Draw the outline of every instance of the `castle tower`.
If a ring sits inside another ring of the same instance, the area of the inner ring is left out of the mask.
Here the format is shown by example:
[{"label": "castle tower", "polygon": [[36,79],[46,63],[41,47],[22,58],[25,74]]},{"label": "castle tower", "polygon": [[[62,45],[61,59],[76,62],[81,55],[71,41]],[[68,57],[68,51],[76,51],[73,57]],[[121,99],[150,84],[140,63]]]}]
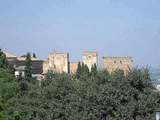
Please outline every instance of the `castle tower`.
[{"label": "castle tower", "polygon": [[43,63],[43,69],[44,71],[42,72],[46,73],[46,71],[52,71],[57,73],[61,73],[66,72],[64,73],[69,73],[69,55],[68,53],[64,53],[52,52],[54,53],[50,53],[48,59],[48,60]]},{"label": "castle tower", "polygon": [[98,57],[97,52],[83,52],[82,56],[83,58],[83,63],[88,66],[88,67],[91,72],[91,68],[94,64],[98,65],[97,64]]},{"label": "castle tower", "polygon": [[103,57],[102,59],[103,69],[109,70],[108,71],[109,73],[113,72],[118,69],[123,70],[126,75],[127,73],[130,69],[132,69],[133,62],[132,57]]}]

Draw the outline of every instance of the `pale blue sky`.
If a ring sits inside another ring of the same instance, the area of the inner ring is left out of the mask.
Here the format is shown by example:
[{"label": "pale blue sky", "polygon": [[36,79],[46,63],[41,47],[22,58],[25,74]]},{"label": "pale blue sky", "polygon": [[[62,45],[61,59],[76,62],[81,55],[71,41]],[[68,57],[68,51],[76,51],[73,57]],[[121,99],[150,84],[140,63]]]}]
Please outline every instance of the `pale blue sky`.
[{"label": "pale blue sky", "polygon": [[0,0],[0,47],[3,49],[19,55],[23,54],[29,51],[31,52],[35,52],[40,58],[45,59],[47,58],[48,54],[54,50],[61,51],[66,51],[70,53],[70,57],[72,61],[81,60],[81,55],[82,51],[93,50],[98,52],[99,57],[104,56],[132,56],[134,59],[136,65],[144,65],[148,64],[154,66],[160,65],[160,0]]}]

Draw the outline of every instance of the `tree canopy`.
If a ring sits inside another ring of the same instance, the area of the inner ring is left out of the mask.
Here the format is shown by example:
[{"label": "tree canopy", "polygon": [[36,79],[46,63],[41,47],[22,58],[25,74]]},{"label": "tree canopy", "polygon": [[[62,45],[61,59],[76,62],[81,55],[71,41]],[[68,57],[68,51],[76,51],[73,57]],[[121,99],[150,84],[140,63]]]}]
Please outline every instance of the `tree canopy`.
[{"label": "tree canopy", "polygon": [[7,116],[8,111],[9,113],[8,109],[11,105],[12,107],[12,101],[17,92],[17,83],[14,77],[14,75],[10,74],[9,71],[3,68],[0,68],[0,120],[6,120],[10,119],[8,117],[10,116]]},{"label": "tree canopy", "polygon": [[[37,81],[32,82],[31,75],[31,64],[30,55],[27,56],[26,63],[26,70],[27,76],[21,80],[15,79],[13,74],[10,73],[5,67],[1,66],[0,69],[0,120],[155,120],[155,111],[160,108],[160,92],[155,89],[151,82],[150,74],[148,69],[134,69],[130,71],[126,76],[122,70],[118,70],[110,74],[106,71],[98,71],[96,66],[92,66],[91,72],[88,67],[83,64],[78,64],[79,67],[77,71],[76,78],[74,78],[69,74],[60,74],[54,73],[50,71],[46,76],[44,80],[40,83]],[[0,57],[0,61],[3,61],[4,58]]]},{"label": "tree canopy", "polygon": [[27,53],[25,63],[25,79],[30,81],[32,78],[32,62],[30,53]]},{"label": "tree canopy", "polygon": [[151,80],[148,71],[145,69],[135,69],[130,71],[126,77],[120,69],[111,74],[106,71],[97,71],[97,73],[94,77],[89,76],[83,80],[83,76],[79,79],[74,79],[68,74],[57,74],[50,72],[44,81],[41,82],[41,86],[37,83],[26,83],[26,93],[24,94],[17,93],[13,101],[14,105],[10,109],[15,115],[15,110],[20,117],[21,118],[35,120],[97,120],[155,120],[155,112],[160,106],[160,94],[154,88],[151,83]]},{"label": "tree canopy", "polygon": [[6,57],[6,56],[0,48],[0,68],[7,68],[8,67],[8,63]]},{"label": "tree canopy", "polygon": [[37,58],[36,54],[34,52],[33,54],[33,58]]}]

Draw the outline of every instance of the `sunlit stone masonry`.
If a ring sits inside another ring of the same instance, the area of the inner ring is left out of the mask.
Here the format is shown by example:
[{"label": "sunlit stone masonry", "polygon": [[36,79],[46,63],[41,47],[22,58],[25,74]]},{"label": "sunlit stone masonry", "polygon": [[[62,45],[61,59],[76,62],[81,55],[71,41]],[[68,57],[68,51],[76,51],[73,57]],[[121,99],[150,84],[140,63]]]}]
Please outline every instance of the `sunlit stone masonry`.
[{"label": "sunlit stone masonry", "polygon": [[64,73],[62,72],[67,73],[69,73],[69,53],[65,53],[53,52],[54,53],[50,53],[47,61],[44,61],[43,66],[43,74],[45,74],[49,71],[52,71],[56,73]]},{"label": "sunlit stone masonry", "polygon": [[91,71],[92,66],[95,64],[97,65],[98,57],[97,52],[90,52],[86,51],[88,52],[83,52],[82,56],[83,54],[82,58],[83,56],[83,63],[88,66],[89,70]]},{"label": "sunlit stone masonry", "polygon": [[102,69],[105,69],[109,71],[109,73],[110,73],[118,69],[123,70],[126,75],[127,73],[131,68],[132,70],[133,65],[132,67],[133,63],[133,61],[132,57],[130,57],[126,56],[128,57],[103,57],[102,60]]},{"label": "sunlit stone masonry", "polygon": [[[46,74],[48,71],[52,71],[56,73],[68,73],[75,74],[77,70],[78,66],[78,62],[73,62],[69,60],[69,53],[52,52],[54,53],[50,53],[48,58],[47,60],[43,62],[43,74]],[[118,69],[123,70],[125,74],[131,69],[132,69],[133,62],[132,57],[103,57],[102,60],[102,65],[101,69],[106,70],[110,71],[108,72],[110,73]],[[91,71],[92,66],[96,64],[98,67],[98,56],[97,52],[91,51],[86,51],[82,53],[82,61],[80,62],[81,64],[83,63],[88,66],[89,70]]]}]

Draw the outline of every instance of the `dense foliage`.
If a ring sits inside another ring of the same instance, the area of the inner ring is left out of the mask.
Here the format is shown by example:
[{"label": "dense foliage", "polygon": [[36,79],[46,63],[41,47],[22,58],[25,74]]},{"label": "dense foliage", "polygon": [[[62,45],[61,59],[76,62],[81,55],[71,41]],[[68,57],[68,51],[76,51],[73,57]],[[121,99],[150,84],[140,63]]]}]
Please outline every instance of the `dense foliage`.
[{"label": "dense foliage", "polygon": [[0,48],[0,68],[7,68],[8,66],[7,59],[6,61],[6,56]]},{"label": "dense foliage", "polygon": [[154,89],[151,83],[150,75],[148,69],[136,69],[132,70],[125,76],[122,70],[118,70],[110,74],[106,71],[97,71],[96,65],[92,66],[91,73],[89,70],[84,64],[79,64],[80,69],[78,67],[77,73],[74,77],[69,74],[57,74],[50,72],[46,75],[44,80],[40,82],[33,80],[26,80],[26,77],[21,79],[16,80],[12,74],[8,70],[4,68],[0,68],[0,120],[155,120],[155,111],[160,108],[160,93]]},{"label": "dense foliage", "polygon": [[16,96],[17,92],[17,82],[12,74],[10,74],[8,70],[1,68],[0,69],[0,120],[8,120],[7,118],[12,116],[7,116],[7,112],[9,112],[8,109],[10,106],[14,106],[13,105],[12,101],[15,96]]},{"label": "dense foliage", "polygon": [[[89,76],[86,78],[82,77],[78,79],[73,79],[70,75],[66,74],[53,74],[52,72],[48,73],[45,80],[40,83],[36,82],[28,82],[24,80],[18,82],[18,91],[14,97],[8,98],[12,101],[12,105],[7,106],[6,110],[9,111],[8,115],[13,117],[16,120],[107,120],[105,119],[114,120],[150,120],[155,119],[155,112],[159,107],[160,101],[160,97],[159,93],[155,91],[150,83],[150,78],[147,70],[145,69],[139,70],[135,69],[126,76],[125,77],[122,71],[117,71],[110,75],[107,71],[98,71],[94,77]],[[7,84],[11,84],[10,82]]]}]

